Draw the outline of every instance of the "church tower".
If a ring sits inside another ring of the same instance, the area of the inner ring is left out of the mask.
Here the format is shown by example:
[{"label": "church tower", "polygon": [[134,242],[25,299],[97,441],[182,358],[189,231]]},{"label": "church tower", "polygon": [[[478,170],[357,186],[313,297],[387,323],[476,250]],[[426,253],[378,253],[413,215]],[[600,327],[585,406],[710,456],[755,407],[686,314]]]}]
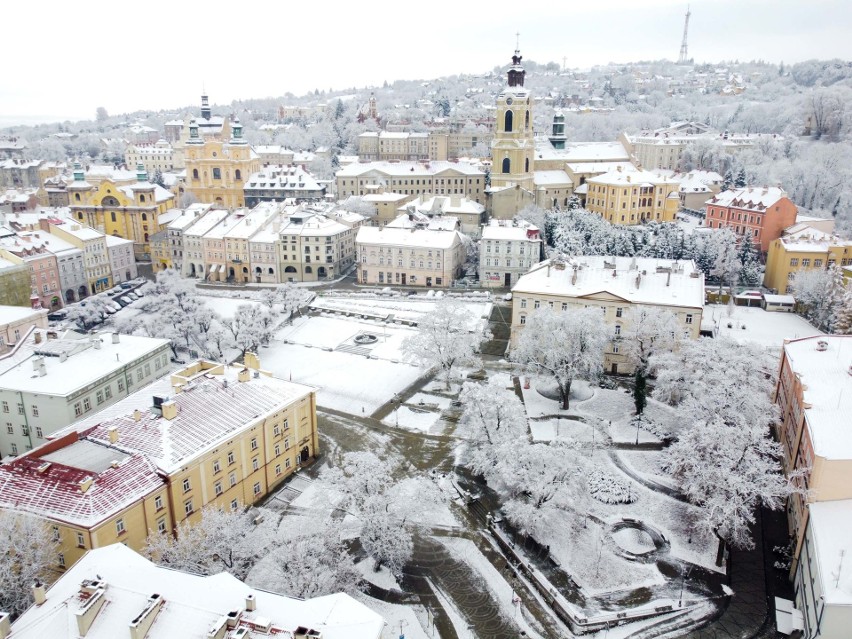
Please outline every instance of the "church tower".
[{"label": "church tower", "polygon": [[507,72],[507,86],[502,90],[497,99],[495,136],[492,142],[492,160],[491,187],[519,186],[532,192],[534,188],[533,176],[534,146],[532,99],[530,92],[524,88],[525,72],[521,64],[522,57],[517,48],[512,58],[512,65]]}]

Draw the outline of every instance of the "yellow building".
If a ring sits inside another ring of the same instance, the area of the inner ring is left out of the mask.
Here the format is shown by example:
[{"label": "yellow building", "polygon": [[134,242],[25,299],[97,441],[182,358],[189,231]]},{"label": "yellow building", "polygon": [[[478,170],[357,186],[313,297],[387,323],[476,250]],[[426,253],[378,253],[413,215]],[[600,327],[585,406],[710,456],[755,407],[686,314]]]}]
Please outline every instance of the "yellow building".
[{"label": "yellow building", "polygon": [[57,567],[69,566],[90,549],[122,541],[135,550],[141,550],[150,531],[171,532],[182,520],[199,521],[202,509],[209,505],[233,510],[257,503],[318,452],[315,389],[279,379],[259,369],[257,357],[247,353],[247,368],[200,361],[157,381],[112,406],[108,416],[97,414],[56,433],[53,440],[0,467],[0,508],[35,515],[49,521],[59,542]]},{"label": "yellow building", "polygon": [[770,242],[763,285],[780,293],[791,293],[793,281],[796,273],[815,269],[824,269],[832,265],[843,267],[852,265],[852,241],[842,239],[829,233],[802,224],[798,224],[786,230],[783,236]]},{"label": "yellow building", "polygon": [[82,251],[84,260],[84,270],[90,294],[94,294],[105,291],[113,286],[112,269],[106,235],[84,224],[79,224],[72,220],[65,221],[56,219],[46,221],[45,227],[50,233],[71,244]]},{"label": "yellow building", "polygon": [[645,171],[637,171],[623,170],[620,166],[614,171],[587,179],[588,189],[586,200],[586,209],[598,214],[611,223],[628,225],[641,224],[652,221],[669,222],[674,221],[679,205],[679,184],[676,180]]},{"label": "yellow building", "polygon": [[212,139],[206,140],[200,135],[198,123],[194,119],[190,123],[190,137],[185,146],[186,187],[201,203],[210,203],[223,208],[237,208],[245,206],[244,185],[251,175],[260,171],[260,161],[256,153],[242,136],[242,125],[235,120],[232,126],[232,136],[228,142]]},{"label": "yellow building", "polygon": [[497,97],[496,132],[491,145],[492,164],[491,185],[496,188],[510,186],[516,186],[531,192],[534,190],[533,169],[535,146],[534,142],[532,109],[533,103],[530,91],[524,88],[525,71],[521,65],[522,57],[517,49],[512,57],[512,65],[507,72],[508,84]]},{"label": "yellow building", "polygon": [[156,233],[150,236],[150,247],[152,267],[154,272],[165,270],[174,267],[172,259],[172,253],[169,242],[169,234],[167,230],[163,230]]},{"label": "yellow building", "polygon": [[684,336],[691,339],[699,338],[704,302],[704,277],[692,261],[604,256],[580,256],[567,261],[548,260],[538,264],[520,278],[512,289],[511,345],[514,345],[530,314],[543,307],[569,312],[578,308],[601,308],[603,322],[612,328],[612,336],[604,355],[605,372],[622,374],[634,372],[622,350],[620,341],[629,328],[633,307],[657,308],[672,312],[681,324]]},{"label": "yellow building", "polygon": [[106,234],[134,241],[134,254],[137,260],[147,260],[150,255],[149,237],[160,230],[157,222],[158,216],[173,207],[175,196],[167,190],[148,181],[148,176],[143,166],[137,166],[136,182],[132,182],[112,177],[94,176],[91,182],[77,162],[74,168],[74,181],[67,187],[72,217],[80,223]]}]

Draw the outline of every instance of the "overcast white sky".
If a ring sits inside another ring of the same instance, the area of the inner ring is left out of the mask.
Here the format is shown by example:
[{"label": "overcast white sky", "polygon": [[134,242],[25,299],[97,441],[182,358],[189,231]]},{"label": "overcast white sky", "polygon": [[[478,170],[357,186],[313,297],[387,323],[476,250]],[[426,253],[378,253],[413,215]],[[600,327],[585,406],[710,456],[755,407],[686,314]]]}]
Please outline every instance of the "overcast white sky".
[{"label": "overcast white sky", "polygon": [[[3,4],[3,81],[0,85],[0,125],[44,120],[93,118],[98,105],[114,114],[140,109],[169,109],[197,103],[204,83],[213,103],[230,103],[233,99],[305,93],[310,90],[382,84],[384,80],[429,78],[452,74],[484,72],[509,60],[519,30],[522,55],[539,63],[567,60],[568,67],[663,58],[677,59],[687,2],[678,0],[516,0],[427,0],[421,3],[396,0],[353,1],[257,0],[250,2],[191,2],[187,0],[6,0]],[[795,62],[812,58],[852,58],[852,0],[692,0],[688,53],[698,62],[729,59]]]}]

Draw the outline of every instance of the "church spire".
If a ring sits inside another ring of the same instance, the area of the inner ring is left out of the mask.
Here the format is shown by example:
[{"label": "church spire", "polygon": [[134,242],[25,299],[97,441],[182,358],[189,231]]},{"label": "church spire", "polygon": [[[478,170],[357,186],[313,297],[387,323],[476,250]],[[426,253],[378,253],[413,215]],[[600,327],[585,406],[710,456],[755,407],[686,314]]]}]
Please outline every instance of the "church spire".
[{"label": "church spire", "polygon": [[201,118],[208,121],[211,117],[211,110],[206,92],[201,96]]},{"label": "church spire", "polygon": [[512,57],[512,65],[509,69],[507,74],[508,80],[508,86],[513,87],[518,86],[523,88],[525,75],[525,71],[521,65],[522,57],[520,54],[519,45],[519,33],[516,33],[516,48],[513,56]]}]

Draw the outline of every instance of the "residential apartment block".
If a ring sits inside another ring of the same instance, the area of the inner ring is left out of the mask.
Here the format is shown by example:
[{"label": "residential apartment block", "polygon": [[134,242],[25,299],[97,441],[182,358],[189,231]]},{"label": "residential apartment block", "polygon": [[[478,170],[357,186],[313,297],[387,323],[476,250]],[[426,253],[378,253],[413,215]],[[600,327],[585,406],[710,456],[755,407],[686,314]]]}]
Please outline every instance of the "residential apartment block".
[{"label": "residential apartment block", "polygon": [[546,260],[521,277],[512,289],[512,309],[511,344],[515,343],[530,314],[543,306],[566,312],[579,308],[600,308],[603,321],[612,328],[612,339],[605,352],[604,367],[607,372],[623,374],[633,372],[620,347],[621,336],[628,328],[632,309],[636,307],[652,307],[671,311],[681,324],[685,338],[695,339],[699,338],[704,302],[704,277],[693,261],[601,256],[581,256],[568,261]]},{"label": "residential apartment block", "polygon": [[41,328],[46,329],[48,324],[46,309],[36,309],[20,306],[0,306],[0,355],[5,354],[23,338],[27,336],[32,328]]},{"label": "residential apartment block", "polygon": [[167,141],[162,139],[153,144],[139,144],[129,145],[125,151],[125,164],[129,167],[133,167],[138,165],[142,165],[149,175],[154,175],[158,170],[162,173],[168,172],[180,167],[176,167],[173,148]]},{"label": "residential apartment block", "polygon": [[588,188],[585,205],[589,211],[599,214],[608,221],[615,224],[635,225],[652,221],[665,222],[674,221],[680,202],[677,180],[645,171],[618,170],[592,177],[586,182]]},{"label": "residential apartment block", "polygon": [[792,293],[795,274],[802,271],[826,268],[833,265],[843,268],[852,265],[852,240],[843,239],[833,234],[818,230],[805,223],[801,223],[787,229],[781,237],[772,241],[767,254],[764,286],[780,293]]},{"label": "residential apartment block", "polygon": [[[451,218],[431,223],[427,220],[412,222],[406,216],[400,216],[399,221],[380,227],[360,226],[356,239],[358,268],[358,282],[364,284],[439,287],[446,287],[459,277],[466,257],[466,251],[462,236],[457,229],[457,221]],[[451,220],[450,229],[446,226],[445,220]]]},{"label": "residential apartment block", "polygon": [[42,585],[34,593],[36,601],[14,624],[0,625],[0,638],[33,639],[76,639],[80,637],[126,637],[129,631],[131,639],[173,639],[177,636],[216,639],[268,636],[298,639],[380,639],[387,624],[381,616],[345,593],[337,593],[305,599],[254,589],[228,573],[206,576],[192,574],[157,565],[118,543],[89,551],[47,590]]},{"label": "residential apartment block", "polygon": [[767,252],[772,241],[781,237],[783,230],[793,225],[796,221],[798,210],[796,206],[789,198],[783,189],[777,187],[731,189],[720,193],[706,201],[706,214],[705,225],[711,228],[729,228],[742,237],[749,236],[754,244],[759,247],[761,252]]},{"label": "residential apartment block", "polygon": [[259,202],[282,201],[288,198],[297,202],[323,200],[326,194],[326,187],[317,183],[313,176],[302,168],[294,165],[284,166],[265,166],[260,172],[252,174],[244,185],[245,205],[250,208],[255,207]]},{"label": "residential apartment block", "polygon": [[31,284],[31,303],[34,308],[59,309],[62,305],[62,291],[58,264],[56,255],[48,248],[49,243],[47,234],[41,233],[22,233],[18,234],[7,231],[0,227],[0,256],[12,262],[26,264],[30,270]]},{"label": "residential apartment block", "polygon": [[258,502],[295,470],[315,456],[318,449],[315,396],[313,388],[275,378],[257,368],[257,358],[247,358],[253,368],[198,361],[135,392],[108,409],[59,432],[49,442],[0,467],[0,508],[40,516],[52,524],[58,542],[57,569],[72,565],[89,549],[120,542],[141,551],[150,532],[170,533],[183,521],[199,522],[204,506],[238,509]]},{"label": "residential apartment block", "polygon": [[377,162],[352,164],[339,170],[336,175],[336,186],[338,197],[342,199],[352,195],[363,196],[375,192],[386,191],[408,195],[421,196],[426,194],[439,195],[458,195],[475,201],[481,204],[485,204],[485,170],[470,163],[434,161],[432,162]]},{"label": "residential apartment block", "polygon": [[11,351],[0,357],[0,456],[19,455],[42,444],[55,431],[114,403],[169,371],[171,353],[168,340],[104,332],[92,335],[85,335],[71,331],[58,332],[36,328],[22,337]]},{"label": "residential apartment block", "polygon": [[727,153],[736,153],[743,149],[750,149],[762,138],[780,139],[778,135],[750,134],[737,134],[715,131],[707,125],[697,122],[683,121],[673,122],[670,126],[652,130],[647,130],[634,134],[622,133],[619,139],[637,164],[646,170],[663,169],[677,170],[683,150],[687,145],[701,140],[718,141]]},{"label": "residential apartment block", "polygon": [[481,285],[488,288],[497,287],[510,287],[515,285],[520,277],[541,261],[542,238],[538,227],[523,221],[491,220],[489,224],[482,226],[480,247],[479,268]]}]

